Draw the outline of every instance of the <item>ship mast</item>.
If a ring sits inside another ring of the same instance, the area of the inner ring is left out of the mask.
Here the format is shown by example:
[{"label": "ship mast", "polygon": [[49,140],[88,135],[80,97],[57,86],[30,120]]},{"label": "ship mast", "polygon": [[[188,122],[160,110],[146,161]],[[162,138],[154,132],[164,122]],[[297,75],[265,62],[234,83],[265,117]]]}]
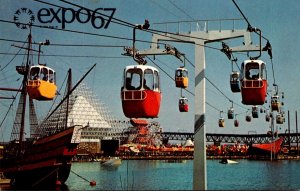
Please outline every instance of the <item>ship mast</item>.
[{"label": "ship mast", "polygon": [[17,156],[20,156],[21,153],[23,148],[24,130],[25,128],[25,118],[26,108],[27,92],[26,88],[27,76],[28,76],[27,74],[29,70],[29,66],[30,62],[29,57],[30,56],[31,44],[32,37],[31,32],[31,28],[30,26],[30,31],[28,37],[27,57],[26,62],[25,71],[22,84],[22,88],[21,95],[22,95],[20,99],[23,99],[23,104],[22,111],[20,128],[19,139],[19,147],[18,151]]},{"label": "ship mast", "polygon": [[70,68],[68,71],[68,76],[67,87],[67,91],[66,91],[68,96],[67,97],[67,106],[66,111],[67,109],[66,113],[65,126],[66,129],[68,125],[68,121],[69,107],[69,93],[71,92],[72,86],[72,73]]}]

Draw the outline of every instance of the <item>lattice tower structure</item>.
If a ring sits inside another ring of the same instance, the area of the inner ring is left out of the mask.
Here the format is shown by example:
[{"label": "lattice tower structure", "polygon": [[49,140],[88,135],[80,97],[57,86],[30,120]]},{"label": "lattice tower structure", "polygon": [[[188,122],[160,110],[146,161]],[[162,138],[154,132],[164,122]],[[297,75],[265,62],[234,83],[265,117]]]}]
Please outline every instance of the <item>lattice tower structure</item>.
[{"label": "lattice tower structure", "polygon": [[73,92],[66,101],[62,104],[60,108],[55,111],[47,120],[43,121],[39,127],[39,133],[41,136],[54,133],[55,131],[59,131],[64,128],[75,125],[81,125],[85,127],[82,132],[81,141],[93,142],[94,141],[98,142],[104,138],[120,139],[124,139],[123,130],[128,127],[129,121],[122,120],[118,120],[114,117],[105,104],[100,102],[100,101],[92,91],[82,82]]},{"label": "lattice tower structure", "polygon": [[162,129],[159,123],[157,122],[150,122],[149,124],[145,125],[134,125],[128,128],[127,131],[128,136],[127,143],[132,143],[146,145],[160,145],[162,144],[161,140],[162,136],[161,137]]}]

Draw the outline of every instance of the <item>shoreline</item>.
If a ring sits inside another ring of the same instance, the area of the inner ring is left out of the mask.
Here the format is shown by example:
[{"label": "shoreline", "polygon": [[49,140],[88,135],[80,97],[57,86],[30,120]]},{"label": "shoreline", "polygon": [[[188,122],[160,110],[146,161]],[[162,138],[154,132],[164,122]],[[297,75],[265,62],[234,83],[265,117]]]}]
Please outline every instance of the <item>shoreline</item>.
[{"label": "shoreline", "polygon": [[[150,156],[142,156],[136,155],[134,156],[111,156],[114,157],[118,157],[123,160],[158,160],[177,161],[188,160],[192,160],[195,158],[192,156],[154,156],[148,155]],[[230,159],[240,159],[259,160],[270,160],[270,157],[268,156],[263,157],[239,156],[207,156],[206,159],[209,160],[220,160],[225,158]],[[71,162],[98,162],[107,160],[111,157],[100,157],[96,159],[90,159],[74,160]],[[281,155],[276,158],[278,159],[272,159],[275,160],[300,160],[300,156],[289,156]]]}]

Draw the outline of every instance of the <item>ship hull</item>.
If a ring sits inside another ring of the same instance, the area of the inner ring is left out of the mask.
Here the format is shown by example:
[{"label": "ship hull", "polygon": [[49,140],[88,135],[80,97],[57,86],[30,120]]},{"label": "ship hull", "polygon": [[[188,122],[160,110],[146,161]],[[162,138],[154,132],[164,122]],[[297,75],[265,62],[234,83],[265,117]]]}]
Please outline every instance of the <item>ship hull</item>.
[{"label": "ship hull", "polygon": [[251,146],[250,146],[248,151],[250,155],[263,156],[267,156],[271,154],[271,153],[275,155],[276,155],[280,152],[281,148],[281,143],[282,145],[284,137],[282,137],[271,143],[268,143],[254,144]]},{"label": "ship hull", "polygon": [[60,132],[41,138],[30,143],[27,143],[25,153],[21,157],[15,158],[8,158],[4,159],[1,163],[1,169],[7,178],[10,178],[15,186],[19,188],[30,188],[39,187],[42,185],[46,185],[51,187],[56,185],[58,180],[62,185],[66,181],[69,175],[71,167],[71,161],[73,157],[77,154],[77,146],[79,143],[81,132],[82,126],[74,126]]},{"label": "ship hull", "polygon": [[12,182],[13,187],[14,185],[16,189],[31,188],[42,188],[51,189],[61,185],[55,185],[58,180],[60,184],[64,184],[67,179],[68,179],[70,172],[71,168],[71,164],[70,163],[68,164],[64,164],[53,166],[42,167],[32,170],[15,172],[13,175],[14,178]]}]

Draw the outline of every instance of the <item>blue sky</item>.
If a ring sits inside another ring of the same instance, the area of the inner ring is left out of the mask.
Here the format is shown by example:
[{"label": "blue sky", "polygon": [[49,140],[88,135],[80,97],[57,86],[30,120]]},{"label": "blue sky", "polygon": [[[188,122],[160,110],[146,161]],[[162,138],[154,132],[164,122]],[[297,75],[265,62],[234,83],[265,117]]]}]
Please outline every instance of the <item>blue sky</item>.
[{"label": "blue sky", "polygon": [[[300,51],[298,46],[299,38],[299,13],[300,3],[296,0],[283,1],[279,0],[235,0],[253,27],[260,28],[264,36],[269,39],[273,49],[273,59],[275,79],[280,91],[285,93],[284,104],[284,111],[290,111],[291,130],[295,132],[295,111],[299,110],[300,102],[299,93],[300,69],[297,57]],[[44,56],[41,60],[58,72],[58,84],[62,83],[66,75],[67,70],[71,67],[74,73],[74,81],[78,80],[93,64],[97,63],[95,70],[88,76],[86,83],[118,119],[126,119],[122,111],[120,96],[120,89],[122,81],[122,73],[125,66],[134,64],[133,59],[120,55],[124,52],[122,47],[106,48],[100,47],[67,47],[51,46],[43,48],[44,54],[88,56],[94,57],[57,57]],[[85,0],[68,1],[93,10],[100,8],[117,8],[113,17],[133,24],[142,24],[145,18],[149,20],[151,29],[165,30],[154,23],[215,19],[222,19],[243,18],[231,0],[190,0],[186,1],[172,0]],[[230,101],[208,82],[206,82],[206,101],[216,108],[206,105],[206,133],[240,133],[247,134],[253,131],[260,133],[266,133],[269,129],[269,123],[265,122],[265,113],[260,113],[259,119],[252,119],[251,123],[245,121],[245,111],[251,106],[242,106],[241,101],[241,94],[230,92],[229,76],[231,69],[231,63],[221,51],[206,47],[206,77],[228,97],[234,101],[235,113],[243,113],[237,116],[241,126],[235,128],[232,120],[227,119],[226,113],[222,114],[225,119],[225,128],[218,128],[219,110],[226,112],[231,105]],[[159,118],[150,120],[159,121],[164,131],[180,131],[193,132],[194,126],[194,96],[186,92],[182,93],[189,99],[190,109],[189,113],[179,113],[178,108],[178,100],[180,96],[180,89],[176,88],[174,82],[164,73],[160,70],[163,98]],[[34,27],[32,31],[34,41],[39,42],[49,39],[52,44],[86,44],[103,45],[132,46],[132,41],[109,38],[93,35],[74,33]],[[132,28],[113,23],[109,25],[107,29],[95,29],[90,22],[83,24],[76,21],[66,25],[65,29],[96,34],[114,36],[132,39]],[[0,20],[12,21],[15,11],[21,8],[30,8],[35,14],[43,8],[57,10],[58,8],[32,0],[1,0],[0,11]],[[17,56],[7,67],[0,72],[0,87],[19,87],[19,77],[14,68],[22,63],[24,56]],[[0,34],[0,39],[10,39],[23,41],[27,38],[28,30],[21,30],[13,24],[0,22],[1,27]],[[173,56],[157,56],[155,62],[172,77],[176,68],[183,64]],[[194,64],[194,44],[170,43],[186,55],[189,60]],[[264,53],[261,58],[267,65],[269,89],[272,90],[273,79],[271,62],[268,54]],[[1,41],[0,52],[15,54],[19,49],[12,46],[12,42]],[[0,115],[2,120],[10,104],[11,100],[0,100]],[[189,91],[194,92],[194,67],[187,62],[190,78]],[[1,69],[12,60],[13,55],[0,54],[0,61]],[[137,31],[137,39],[151,41],[151,34],[143,31]],[[76,10],[80,9],[69,4],[58,1],[44,1]],[[5,136],[10,133],[10,122],[5,122],[6,127],[1,127],[1,133]],[[151,44],[139,42],[135,45],[139,50],[148,49]],[[245,53],[233,55],[238,58],[239,67],[243,60],[248,58]],[[39,103],[38,112],[46,111],[49,104],[45,103]],[[244,21],[237,23],[237,29],[245,29],[248,25]],[[275,126],[283,133],[288,125],[286,117],[286,124]],[[219,42],[209,44],[209,46],[219,49],[223,46]],[[61,28],[61,24],[54,20],[50,25]],[[211,30],[218,30],[218,24],[211,24]],[[226,43],[236,45],[242,41],[226,41]],[[176,26],[170,24],[169,29],[175,32]],[[0,92],[0,96],[11,95],[11,93]],[[36,19],[35,24],[45,26]],[[200,28],[205,26],[200,21]],[[252,41],[257,42],[255,35]],[[225,23],[223,28],[228,29]],[[149,65],[154,65],[148,60]],[[257,53],[250,53],[251,56]],[[268,103],[263,106],[268,107]]]}]

